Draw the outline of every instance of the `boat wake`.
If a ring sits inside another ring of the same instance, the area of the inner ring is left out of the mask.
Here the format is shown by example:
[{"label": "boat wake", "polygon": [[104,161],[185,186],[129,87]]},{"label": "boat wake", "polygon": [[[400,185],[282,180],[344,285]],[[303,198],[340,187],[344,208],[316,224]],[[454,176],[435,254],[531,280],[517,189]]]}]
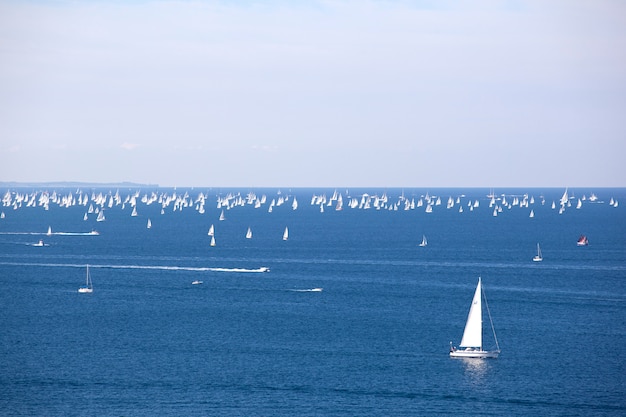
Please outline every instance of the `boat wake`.
[{"label": "boat wake", "polygon": [[0,235],[22,235],[51,236],[55,235],[62,236],[99,236],[99,232],[95,231],[89,232],[0,232]]},{"label": "boat wake", "polygon": [[[263,267],[253,269],[241,268],[229,268],[207,267],[170,266],[158,265],[126,265],[104,264],[99,265],[95,264],[90,264],[90,268],[128,269],[155,270],[183,271],[204,272],[249,273],[262,273],[269,272],[269,268]],[[84,268],[84,264],[64,264],[42,263],[26,263],[0,262],[0,265],[19,266],[31,266],[54,267],[75,267]]]}]

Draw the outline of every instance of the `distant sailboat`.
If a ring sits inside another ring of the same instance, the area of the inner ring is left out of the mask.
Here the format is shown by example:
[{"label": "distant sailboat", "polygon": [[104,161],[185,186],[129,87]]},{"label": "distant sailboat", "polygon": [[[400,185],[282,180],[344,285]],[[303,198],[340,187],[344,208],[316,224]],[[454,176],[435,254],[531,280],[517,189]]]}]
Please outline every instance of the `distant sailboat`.
[{"label": "distant sailboat", "polygon": [[421,242],[418,246],[423,247],[427,246],[427,240],[425,235],[423,235],[423,238]]},{"label": "distant sailboat", "polygon": [[101,210],[98,214],[97,219],[95,219],[99,222],[105,221],[106,219],[104,214],[104,210]]},{"label": "distant sailboat", "polygon": [[51,236],[52,234],[52,230],[50,226],[49,226],[46,234],[47,236]]},{"label": "distant sailboat", "polygon": [[216,246],[216,244],[215,237],[213,236],[211,236],[210,246]]},{"label": "distant sailboat", "polygon": [[83,217],[83,220],[86,221],[88,220],[88,213],[85,213]]},{"label": "distant sailboat", "polygon": [[537,243],[537,255],[533,257],[533,261],[538,262],[542,261],[543,260],[541,251],[539,243]]},{"label": "distant sailboat", "polygon": [[214,236],[214,225],[212,224],[209,229],[208,232],[208,236]]},{"label": "distant sailboat", "polygon": [[87,265],[86,270],[86,286],[84,287],[80,287],[78,290],[79,293],[92,293],[93,291],[93,287],[91,277],[89,271],[89,265]]},{"label": "distant sailboat", "polygon": [[[459,350],[450,343],[450,357],[473,358],[497,358],[500,352],[500,350],[486,300],[482,288],[481,278],[479,277],[478,283],[473,298],[460,346],[466,349]],[[485,304],[495,341],[496,349],[489,351],[483,350],[482,319],[482,299],[485,298]]]},{"label": "distant sailboat", "polygon": [[247,230],[246,235],[246,239],[251,239],[252,237],[252,232],[250,226]]},{"label": "distant sailboat", "polygon": [[224,211],[222,209],[219,219],[220,221],[224,221],[225,219]]},{"label": "distant sailboat", "polygon": [[586,246],[589,244],[588,239],[585,235],[581,235],[578,240],[577,243],[578,246]]},{"label": "distant sailboat", "polygon": [[147,227],[149,230],[152,226],[151,220],[149,218],[147,221]]},{"label": "distant sailboat", "polygon": [[287,228],[286,226],[283,234],[283,238],[281,238],[285,241],[288,240],[289,236],[288,226]]}]

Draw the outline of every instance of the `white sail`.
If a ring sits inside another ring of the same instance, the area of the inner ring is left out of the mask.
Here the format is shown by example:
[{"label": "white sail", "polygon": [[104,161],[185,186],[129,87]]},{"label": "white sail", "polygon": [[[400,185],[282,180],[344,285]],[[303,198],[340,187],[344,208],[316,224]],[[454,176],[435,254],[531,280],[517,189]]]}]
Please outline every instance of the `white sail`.
[{"label": "white sail", "polygon": [[149,230],[152,226],[151,220],[149,218],[147,221],[147,227]]},{"label": "white sail", "polygon": [[480,277],[475,291],[462,339],[459,347],[474,347],[482,349],[482,323],[481,280]]},{"label": "white sail", "polygon": [[251,239],[252,237],[252,232],[250,226],[247,230],[246,235],[246,239]]},{"label": "white sail", "polygon": [[565,191],[560,200],[560,204],[562,205],[566,205],[564,204],[568,203],[569,199],[568,193],[568,190],[566,187]]},{"label": "white sail", "polygon": [[423,238],[420,244],[419,245],[420,247],[424,247],[427,246],[427,240],[425,235],[423,235]]},{"label": "white sail", "polygon": [[208,236],[214,236],[214,225],[212,224],[209,229],[208,232]]},{"label": "white sail", "polygon": [[288,226],[287,228],[286,226],[283,234],[283,240],[288,240],[289,236]]},{"label": "white sail", "polygon": [[107,220],[105,219],[104,210],[101,210],[98,214],[96,221],[100,222]]},{"label": "white sail", "polygon": [[213,236],[211,236],[210,246],[216,246],[216,244],[215,237]]},{"label": "white sail", "polygon": [[539,243],[537,245],[537,254],[533,259],[533,261],[538,262],[542,261],[542,255]]}]

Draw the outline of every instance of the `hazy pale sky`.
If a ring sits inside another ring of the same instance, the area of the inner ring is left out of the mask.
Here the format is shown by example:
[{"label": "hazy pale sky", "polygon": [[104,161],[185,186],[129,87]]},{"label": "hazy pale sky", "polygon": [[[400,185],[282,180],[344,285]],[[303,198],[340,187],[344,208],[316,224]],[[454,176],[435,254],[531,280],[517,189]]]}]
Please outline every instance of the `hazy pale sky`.
[{"label": "hazy pale sky", "polygon": [[0,1],[0,181],[130,181],[173,186],[461,186],[626,186],[626,5],[625,1],[445,1],[374,0],[278,1]]}]

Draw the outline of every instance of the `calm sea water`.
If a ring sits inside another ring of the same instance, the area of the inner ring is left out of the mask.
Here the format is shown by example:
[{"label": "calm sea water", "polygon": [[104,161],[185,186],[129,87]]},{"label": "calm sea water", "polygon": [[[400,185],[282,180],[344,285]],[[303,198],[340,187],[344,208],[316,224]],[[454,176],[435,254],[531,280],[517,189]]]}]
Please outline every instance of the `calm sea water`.
[{"label": "calm sea water", "polygon": [[[305,415],[626,415],[626,189],[569,190],[571,207],[558,214],[563,189],[495,190],[502,211],[494,217],[487,189],[398,190],[360,189],[340,190],[344,210],[337,210],[332,190],[119,189],[121,200],[137,195],[137,216],[131,216],[131,203],[107,205],[117,189],[37,189],[11,189],[0,224],[0,414],[32,416]],[[502,352],[496,360],[462,360],[448,358],[449,341],[459,344],[475,285],[481,275]],[[267,201],[255,210],[254,204],[218,208],[218,197],[245,196],[251,191]],[[96,213],[83,217],[99,193],[106,197],[104,222],[96,222]],[[362,194],[388,198],[368,208],[349,208],[350,197],[363,201]],[[84,284],[87,263],[94,282],[93,294],[78,294],[77,289]],[[141,199],[177,195],[161,213],[164,202],[143,203]],[[441,197],[442,203],[426,214],[426,194]],[[86,205],[59,206],[70,195],[75,199],[89,195]],[[37,190],[36,207],[14,201]],[[544,262],[532,262],[538,242],[542,247]],[[39,204],[42,193],[53,199],[47,211]],[[207,232],[214,223],[216,246],[210,247]],[[575,245],[580,234],[589,236],[589,247]],[[206,196],[205,212],[200,214],[198,195]],[[326,195],[323,213],[319,203],[312,197]],[[526,194],[535,201],[520,208]],[[289,227],[289,240],[282,240],[284,228]],[[417,247],[424,234],[429,246]],[[616,208],[608,203],[612,197],[621,204]],[[255,272],[260,267],[271,268],[267,273]],[[244,238],[249,226],[254,238]],[[450,195],[455,206],[446,209]],[[32,246],[42,238],[45,247]],[[599,201],[588,201],[594,191]],[[217,220],[223,209],[226,220]]]}]

